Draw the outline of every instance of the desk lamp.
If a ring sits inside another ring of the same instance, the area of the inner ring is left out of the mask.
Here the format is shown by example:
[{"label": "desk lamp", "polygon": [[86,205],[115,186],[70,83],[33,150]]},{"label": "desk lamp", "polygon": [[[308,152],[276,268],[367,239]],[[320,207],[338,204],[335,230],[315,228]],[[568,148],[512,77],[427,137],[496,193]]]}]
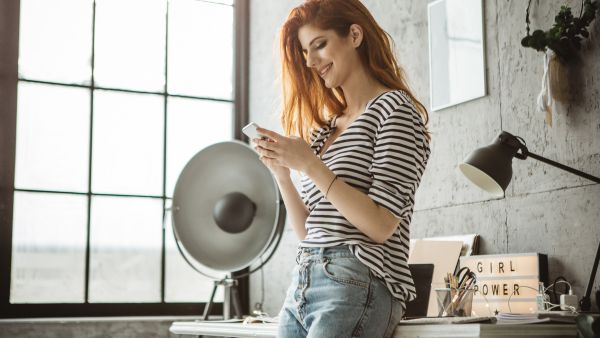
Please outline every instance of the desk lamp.
[{"label": "desk lamp", "polygon": [[[524,160],[530,157],[572,173],[578,176],[586,178],[600,184],[600,178],[591,175],[540,156],[529,152],[524,141],[521,137],[515,136],[507,132],[502,131],[492,144],[477,149],[468,155],[464,161],[458,165],[461,172],[473,183],[482,189],[497,197],[504,197],[505,191],[510,182],[512,175],[512,157]],[[589,311],[591,307],[590,296],[600,257],[600,242],[598,248],[590,277],[584,297],[580,301],[580,307],[582,311]]]}]

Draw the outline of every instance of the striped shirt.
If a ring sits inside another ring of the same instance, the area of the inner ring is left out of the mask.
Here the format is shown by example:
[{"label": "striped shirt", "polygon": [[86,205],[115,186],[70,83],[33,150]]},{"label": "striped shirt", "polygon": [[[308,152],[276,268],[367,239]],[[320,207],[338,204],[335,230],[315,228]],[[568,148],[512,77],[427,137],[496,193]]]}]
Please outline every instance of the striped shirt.
[{"label": "striped shirt", "polygon": [[348,244],[351,252],[377,276],[383,280],[393,296],[405,303],[417,297],[407,261],[409,252],[409,226],[413,211],[415,192],[419,184],[430,153],[425,127],[421,115],[417,112],[408,95],[401,90],[394,90],[383,94],[370,101],[365,111],[339,135],[320,157],[320,152],[328,138],[336,129],[336,116],[325,125],[312,132],[310,141],[313,152],[344,182],[366,194],[378,205],[387,208],[400,222],[392,236],[381,245],[373,241],[344,218],[307,176],[303,176],[301,195],[310,212],[305,224],[307,235],[299,247],[328,247]]}]

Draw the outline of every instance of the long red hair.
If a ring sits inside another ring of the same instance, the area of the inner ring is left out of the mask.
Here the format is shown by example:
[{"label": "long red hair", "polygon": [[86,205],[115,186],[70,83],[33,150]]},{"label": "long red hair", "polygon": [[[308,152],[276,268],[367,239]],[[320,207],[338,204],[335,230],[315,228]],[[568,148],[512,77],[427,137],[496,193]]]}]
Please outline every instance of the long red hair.
[{"label": "long red hair", "polygon": [[358,50],[361,61],[373,77],[382,84],[389,88],[402,90],[408,94],[418,112],[422,115],[425,125],[428,121],[428,112],[421,102],[416,99],[405,80],[405,72],[396,61],[393,51],[393,41],[390,35],[378,25],[366,7],[358,0],[308,0],[293,9],[280,30],[280,44],[283,90],[283,109],[281,120],[284,132],[288,135],[297,135],[308,141],[311,129],[324,125],[327,119],[335,115],[340,115],[347,105],[341,88],[328,89],[315,70],[308,67],[298,37],[299,28],[309,23],[322,30],[333,30],[341,37],[346,37],[349,33],[351,24],[359,24],[363,30],[363,40]]}]

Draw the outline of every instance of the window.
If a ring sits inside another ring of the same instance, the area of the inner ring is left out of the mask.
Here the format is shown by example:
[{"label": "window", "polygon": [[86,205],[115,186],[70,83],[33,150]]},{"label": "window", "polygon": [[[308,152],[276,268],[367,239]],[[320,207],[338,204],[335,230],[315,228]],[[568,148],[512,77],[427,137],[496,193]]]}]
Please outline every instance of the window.
[{"label": "window", "polygon": [[[0,75],[0,102],[7,102],[0,107],[0,274],[1,317],[32,317],[106,315],[199,315],[212,290],[213,283],[190,268],[179,255],[171,230],[169,208],[177,177],[189,159],[199,150],[213,143],[242,137],[238,132],[247,120],[247,38],[248,0],[21,0],[0,5],[0,22],[6,22],[9,29],[0,29]],[[247,280],[241,280],[241,295],[247,309]],[[214,301],[223,302],[222,289]],[[214,313],[222,311],[218,303]]]}]

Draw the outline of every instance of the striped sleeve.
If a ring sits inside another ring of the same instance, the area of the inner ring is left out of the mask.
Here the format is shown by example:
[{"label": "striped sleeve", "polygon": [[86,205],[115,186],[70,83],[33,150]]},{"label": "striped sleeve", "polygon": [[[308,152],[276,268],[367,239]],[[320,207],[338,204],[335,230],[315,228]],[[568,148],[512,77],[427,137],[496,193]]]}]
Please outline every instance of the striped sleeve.
[{"label": "striped sleeve", "polygon": [[309,199],[307,191],[310,189],[310,183],[309,179],[306,175],[302,174],[301,181],[301,198],[304,203],[306,207],[310,207]]},{"label": "striped sleeve", "polygon": [[[310,198],[309,191],[313,191],[312,183],[306,175],[302,174],[301,179],[301,198],[307,208],[308,207],[310,210]],[[318,146],[317,142],[321,134],[323,127],[319,128],[314,128],[310,130],[309,144],[314,153],[317,154]]]},{"label": "striped sleeve", "polygon": [[392,111],[385,119],[378,130],[375,140],[373,161],[369,171],[373,178],[372,185],[369,190],[368,194],[376,204],[386,208],[397,218],[403,218],[412,208],[414,204],[414,195],[420,180],[421,174],[420,168],[424,168],[421,145],[423,144],[420,117],[411,105],[404,104]]}]

